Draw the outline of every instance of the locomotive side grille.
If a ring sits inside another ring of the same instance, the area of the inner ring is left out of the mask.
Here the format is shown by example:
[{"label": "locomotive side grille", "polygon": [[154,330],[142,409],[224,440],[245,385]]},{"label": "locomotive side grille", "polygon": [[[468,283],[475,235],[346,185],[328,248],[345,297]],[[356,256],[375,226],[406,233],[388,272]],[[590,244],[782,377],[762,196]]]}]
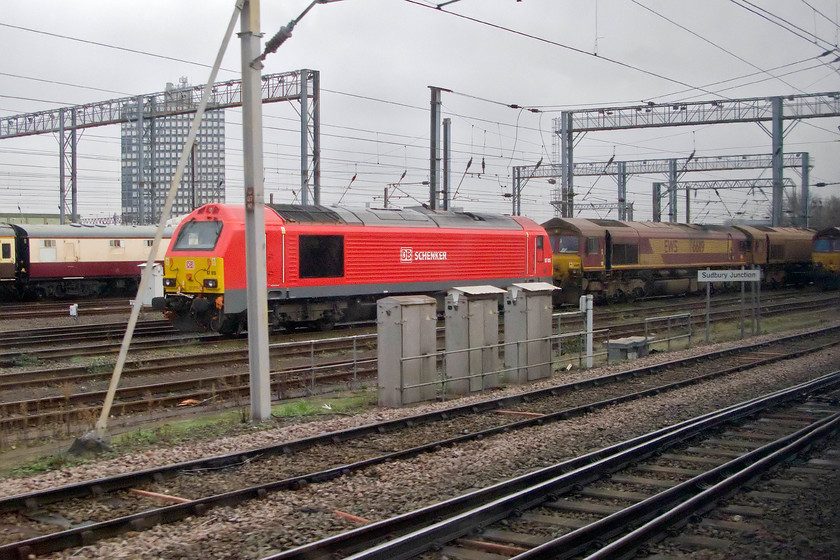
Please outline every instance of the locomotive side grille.
[{"label": "locomotive side grille", "polygon": [[311,205],[304,206],[300,205],[278,204],[265,204],[270,208],[288,223],[313,224],[342,224],[347,222],[336,212],[323,206]]}]

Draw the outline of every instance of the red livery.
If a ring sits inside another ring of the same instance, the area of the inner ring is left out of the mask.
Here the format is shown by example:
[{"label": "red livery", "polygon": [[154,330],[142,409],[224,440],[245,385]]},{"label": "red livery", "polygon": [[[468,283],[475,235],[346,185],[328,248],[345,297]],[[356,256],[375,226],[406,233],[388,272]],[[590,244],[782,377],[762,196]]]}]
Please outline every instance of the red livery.
[{"label": "red livery", "polygon": [[[267,205],[265,210],[267,275],[269,318],[273,326],[291,328],[305,323],[327,328],[339,319],[348,320],[369,316],[378,298],[398,294],[439,294],[454,286],[477,285],[507,286],[514,282],[551,280],[551,252],[545,230],[530,219],[492,214],[406,209],[352,209],[317,206]],[[235,332],[245,326],[246,296],[244,207],[211,203],[186,216],[175,233],[165,259],[164,298],[154,303],[183,328],[205,328],[222,332]]]}]

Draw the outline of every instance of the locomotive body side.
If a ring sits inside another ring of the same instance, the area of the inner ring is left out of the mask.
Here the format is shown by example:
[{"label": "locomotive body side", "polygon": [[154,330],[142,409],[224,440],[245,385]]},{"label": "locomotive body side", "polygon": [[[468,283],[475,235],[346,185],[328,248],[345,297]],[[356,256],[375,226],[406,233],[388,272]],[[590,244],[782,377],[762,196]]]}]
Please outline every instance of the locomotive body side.
[{"label": "locomotive body side", "polygon": [[748,236],[749,240],[748,264],[760,267],[763,272],[763,282],[773,287],[791,283],[799,285],[809,282],[812,275],[811,252],[815,230],[803,228],[759,226],[743,226],[739,225],[734,227]]},{"label": "locomotive body side", "polygon": [[[340,319],[351,320],[370,315],[376,300],[386,294],[435,294],[453,287],[474,284],[489,284],[503,287],[515,282],[550,279],[550,254],[544,230],[531,220],[490,215],[412,210],[358,210],[280,205],[266,207],[267,284],[270,320],[274,326],[291,328],[305,323],[327,328]],[[181,229],[199,227],[188,224],[218,220],[219,237],[205,256],[178,244],[183,234],[178,232],[168,254],[165,287],[167,301],[158,303],[182,329],[192,320],[201,328],[226,332],[243,329],[246,306],[243,207],[211,204],[196,211],[182,223]],[[212,275],[218,282],[212,290],[201,280]],[[188,279],[186,262],[192,260],[193,277]]]},{"label": "locomotive body side", "polygon": [[746,235],[731,228],[647,222],[628,222],[612,220],[566,219],[556,218],[543,224],[552,240],[555,283],[563,287],[562,300],[573,304],[576,297],[584,293],[591,293],[604,300],[619,300],[632,297],[690,292],[697,290],[696,270],[708,267],[727,267],[745,264]]}]

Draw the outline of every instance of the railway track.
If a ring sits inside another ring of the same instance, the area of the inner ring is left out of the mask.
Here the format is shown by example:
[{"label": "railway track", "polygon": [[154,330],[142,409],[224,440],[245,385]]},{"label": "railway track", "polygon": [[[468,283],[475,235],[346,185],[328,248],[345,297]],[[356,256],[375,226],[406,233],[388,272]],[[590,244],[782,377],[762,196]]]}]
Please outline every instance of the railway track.
[{"label": "railway track", "polygon": [[[24,352],[34,360],[67,358],[79,355],[118,353],[125,327],[122,321],[98,324],[65,326],[9,331],[4,332],[0,344],[0,365],[9,366],[13,358]],[[692,310],[704,310],[706,301],[693,297],[676,302],[666,301],[649,301],[632,308],[598,309],[594,312],[596,322],[618,330],[620,323],[634,316],[648,316],[652,313],[664,315]],[[179,334],[168,320],[140,320],[135,331],[135,339],[158,336],[173,336]],[[775,293],[761,301],[765,307],[774,305],[778,299],[789,304],[800,302],[806,305],[825,297],[823,293],[815,297],[813,294],[799,295],[793,298],[787,293]],[[724,310],[738,311],[739,296],[723,295],[715,297],[713,307],[718,313]],[[224,338],[210,333],[196,334],[185,334],[181,337],[188,342],[193,338],[214,341]],[[565,318],[564,325],[572,328],[581,324],[580,318]],[[84,342],[103,341],[109,342],[95,347],[84,347]],[[132,342],[132,349],[142,349],[142,340]],[[375,326],[373,322],[344,326],[348,327]]]},{"label": "railway track", "polygon": [[[272,560],[335,559],[351,557],[355,560],[406,560],[411,558],[468,560],[513,557],[518,560],[613,559],[631,557],[704,515],[701,525],[735,533],[746,531],[750,524],[714,519],[716,513],[761,517],[762,509],[746,504],[720,504],[784,464],[840,432],[840,409],[837,405],[840,371],[818,380],[688,421],[518,478],[402,516],[268,557]],[[833,398],[804,404],[795,401],[810,393],[828,389],[835,391]],[[694,546],[721,546],[707,538],[693,540]],[[763,497],[784,500],[786,495],[765,493]]]},{"label": "railway track", "polygon": [[[729,350],[645,368],[623,371],[612,375],[387,422],[382,422],[248,451],[167,466],[0,499],[0,525],[17,526],[32,538],[11,541],[8,534],[0,544],[0,558],[17,558],[87,544],[122,531],[139,531],[155,525],[206,513],[210,508],[262,498],[271,492],[292,489],[338,477],[378,464],[407,458],[464,443],[551,422],[560,422],[617,404],[643,399],[693,384],[704,383],[732,373],[837,343],[836,331],[823,333],[830,341],[792,337],[779,341],[778,353],[765,345],[741,350]],[[226,478],[241,479],[243,486],[223,494],[214,494]],[[170,506],[149,508],[157,502],[149,496],[169,497]],[[839,382],[836,374],[803,391]],[[752,364],[734,357],[754,353]],[[63,526],[62,531],[50,532],[50,521]],[[81,523],[66,522],[77,518],[84,511]]]},{"label": "railway track", "polygon": [[79,316],[83,316],[113,314],[122,312],[129,313],[131,309],[130,300],[123,298],[116,298],[112,299],[104,299],[58,302],[3,303],[0,304],[0,321],[23,319],[57,317],[69,317],[69,306],[73,303],[78,303]]},{"label": "railway track", "polygon": [[[124,374],[127,383],[118,389],[112,415],[125,418],[158,410],[174,410],[181,403],[203,404],[240,403],[249,396],[249,375],[247,371],[247,348],[241,343],[235,347],[212,351],[200,346],[197,355],[141,359],[127,364]],[[111,371],[90,371],[90,366],[76,365],[70,367],[0,374],[0,392],[31,388],[35,395],[24,400],[8,399],[0,404],[0,429],[22,431],[20,437],[33,437],[38,430],[59,427],[61,434],[69,434],[86,427],[95,416],[105,397],[104,385]],[[271,348],[272,366],[272,393],[277,400],[319,391],[318,386],[332,390],[336,386],[355,385],[376,378],[375,335],[274,344]],[[800,311],[810,306],[817,308],[834,305],[834,300],[814,300],[767,304],[764,314],[785,313],[793,307]],[[644,326],[643,320],[608,327],[611,336],[637,335]],[[223,374],[207,375],[206,370],[242,366],[239,371],[229,369]],[[715,318],[727,318],[739,312],[722,309]],[[157,379],[168,370],[178,378],[164,381]],[[354,360],[332,358],[352,351]],[[104,387],[100,390],[92,389],[98,384]]]}]

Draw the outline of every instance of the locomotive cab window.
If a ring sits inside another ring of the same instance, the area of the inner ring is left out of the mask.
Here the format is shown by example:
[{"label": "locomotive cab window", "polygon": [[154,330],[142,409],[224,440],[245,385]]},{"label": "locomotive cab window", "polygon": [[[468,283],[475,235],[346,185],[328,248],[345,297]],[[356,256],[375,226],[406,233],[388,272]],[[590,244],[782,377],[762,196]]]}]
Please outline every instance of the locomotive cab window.
[{"label": "locomotive cab window", "polygon": [[555,236],[550,239],[552,246],[553,253],[575,253],[579,252],[580,245],[579,238],[575,236]]},{"label": "locomotive cab window", "polygon": [[827,239],[818,239],[814,241],[814,252],[819,253],[827,253],[831,251],[831,241]]},{"label": "locomotive cab window", "polygon": [[586,238],[586,253],[591,255],[594,254],[599,254],[600,250],[599,238]]},{"label": "locomotive cab window", "polygon": [[299,274],[300,278],[335,278],[344,276],[344,253],[343,236],[337,235],[300,235],[299,240],[300,263]]},{"label": "locomotive cab window", "polygon": [[223,226],[222,222],[214,220],[212,221],[192,221],[183,225],[174,246],[174,250],[210,250],[214,249]]}]

